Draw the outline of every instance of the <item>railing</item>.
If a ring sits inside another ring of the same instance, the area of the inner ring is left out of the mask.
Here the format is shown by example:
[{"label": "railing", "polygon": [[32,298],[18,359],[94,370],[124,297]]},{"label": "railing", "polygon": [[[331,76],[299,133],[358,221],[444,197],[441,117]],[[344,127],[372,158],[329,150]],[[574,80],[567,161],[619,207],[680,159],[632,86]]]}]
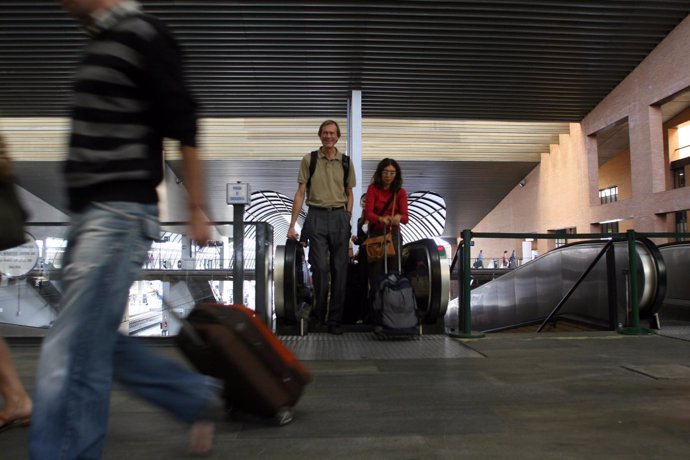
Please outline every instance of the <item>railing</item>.
[{"label": "railing", "polygon": [[[459,317],[460,323],[457,334],[453,332],[453,336],[463,338],[479,338],[484,336],[482,332],[472,331],[471,292],[471,262],[470,251],[464,249],[471,247],[472,238],[480,238],[497,239],[502,238],[523,239],[527,238],[538,239],[557,239],[562,238],[563,234],[541,233],[493,233],[473,232],[466,228],[462,233],[462,241],[458,249],[460,259],[461,275],[460,305],[463,313]],[[625,233],[594,233],[568,234],[568,239],[611,239],[611,244],[616,241],[627,241],[629,266],[629,274],[637,273],[636,240],[643,238],[670,238],[689,237],[690,233],[657,233],[651,232],[639,233],[633,230],[629,230]],[[640,335],[652,333],[649,329],[640,327],[640,307],[638,294],[637,277],[631,275],[628,287],[629,300],[631,313],[631,327],[619,329],[620,333],[631,335]],[[550,315],[547,321],[553,316],[577,287],[594,265],[609,249],[607,245],[585,271]]]},{"label": "railing", "polygon": [[[207,249],[188,241],[184,236],[187,226],[186,222],[161,222],[161,237],[168,237],[168,241],[162,244],[154,242],[147,258],[144,262],[140,280],[183,280],[189,287],[190,294],[199,286],[199,282],[204,282],[204,292],[211,291],[216,295],[215,286],[219,282],[228,282],[222,288],[232,288],[232,302],[243,303],[247,297],[250,305],[264,321],[271,323],[273,304],[273,282],[272,278],[273,260],[273,232],[271,226],[264,222],[242,222],[241,244],[234,244],[237,227],[233,222],[209,222],[216,242]],[[26,325],[29,312],[22,312],[22,294],[28,290],[52,280],[57,282],[61,279],[62,258],[70,222],[28,222],[25,229],[37,240],[37,251],[31,255],[33,259],[26,264],[26,269],[16,274],[8,281],[4,275],[0,293],[0,323]],[[32,314],[31,321],[40,322],[42,328],[54,319],[54,312],[50,313],[47,300],[33,296]],[[16,307],[17,313],[9,314],[9,305]],[[246,244],[252,238],[256,244]],[[56,240],[48,246],[50,239]],[[33,257],[38,253],[38,261]],[[163,265],[167,257],[169,262]],[[205,281],[209,281],[207,290]]]}]

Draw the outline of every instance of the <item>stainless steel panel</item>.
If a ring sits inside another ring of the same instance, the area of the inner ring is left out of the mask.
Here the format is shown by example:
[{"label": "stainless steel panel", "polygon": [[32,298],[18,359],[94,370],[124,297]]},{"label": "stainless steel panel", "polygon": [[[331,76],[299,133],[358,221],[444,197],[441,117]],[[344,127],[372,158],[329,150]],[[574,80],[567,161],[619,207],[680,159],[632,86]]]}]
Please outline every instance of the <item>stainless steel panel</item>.
[{"label": "stainless steel panel", "polygon": [[285,282],[287,281],[285,275],[285,246],[281,245],[276,247],[274,262],[274,292],[275,314],[277,318],[285,318]]},{"label": "stainless steel panel", "polygon": [[690,242],[681,242],[660,246],[659,248],[664,260],[667,272],[667,289],[664,304],[673,305],[682,305],[690,307]]},{"label": "stainless steel panel", "polygon": [[[607,241],[587,241],[562,247],[547,253],[535,260],[527,263],[495,280],[473,289],[471,297],[472,313],[472,329],[483,331],[494,330],[543,321],[587,269],[605,245]],[[609,320],[609,303],[605,255],[597,263],[578,288],[561,308],[560,313],[578,317],[584,320],[607,325]],[[637,242],[638,264],[638,294],[641,316],[649,316],[658,303],[659,287],[658,261],[652,248],[645,242]],[[626,242],[614,243],[618,318],[623,324],[627,323],[627,290],[628,251]],[[450,308],[458,308],[453,301],[446,317],[446,324],[453,328],[457,323],[457,312],[450,312]]]}]

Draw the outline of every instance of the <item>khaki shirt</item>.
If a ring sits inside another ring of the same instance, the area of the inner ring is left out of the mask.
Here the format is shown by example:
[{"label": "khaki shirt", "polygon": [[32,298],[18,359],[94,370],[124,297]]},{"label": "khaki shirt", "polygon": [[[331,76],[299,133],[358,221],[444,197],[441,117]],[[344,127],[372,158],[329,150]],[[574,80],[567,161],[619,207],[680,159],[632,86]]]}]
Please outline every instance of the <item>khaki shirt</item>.
[{"label": "khaki shirt", "polygon": [[[310,189],[307,192],[307,198],[306,202],[307,206],[326,207],[338,207],[347,205],[347,194],[343,182],[343,178],[342,153],[336,149],[336,156],[331,160],[327,159],[323,152],[321,147],[317,156],[317,163],[316,168],[312,176]],[[307,154],[302,158],[298,178],[298,183],[303,184],[307,184],[309,177],[309,170],[311,154]],[[353,162],[350,160],[350,165],[347,183],[348,188],[352,188],[356,185],[356,181]]]}]

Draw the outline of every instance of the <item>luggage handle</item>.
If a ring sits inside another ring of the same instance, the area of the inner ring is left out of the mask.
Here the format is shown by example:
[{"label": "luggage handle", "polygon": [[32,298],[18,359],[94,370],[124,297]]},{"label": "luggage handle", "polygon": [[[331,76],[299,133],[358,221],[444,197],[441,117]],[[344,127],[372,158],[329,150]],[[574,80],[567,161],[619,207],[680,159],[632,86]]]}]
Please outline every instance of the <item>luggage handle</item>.
[{"label": "luggage handle", "polygon": [[178,314],[164,297],[160,295],[161,300],[165,310],[180,323],[181,327],[193,343],[196,346],[200,347],[205,346],[206,343],[196,330],[185,318]]},{"label": "luggage handle", "polygon": [[[401,260],[402,255],[401,251],[402,229],[400,224],[398,225],[399,231],[399,238],[396,253],[398,265],[398,272],[402,275]],[[384,226],[384,230],[383,237],[384,245],[383,249],[384,259],[384,273],[388,274],[388,269],[387,262],[388,258],[387,253],[387,246],[386,231],[388,226]],[[392,231],[392,225],[391,228],[391,242],[393,242]]]}]

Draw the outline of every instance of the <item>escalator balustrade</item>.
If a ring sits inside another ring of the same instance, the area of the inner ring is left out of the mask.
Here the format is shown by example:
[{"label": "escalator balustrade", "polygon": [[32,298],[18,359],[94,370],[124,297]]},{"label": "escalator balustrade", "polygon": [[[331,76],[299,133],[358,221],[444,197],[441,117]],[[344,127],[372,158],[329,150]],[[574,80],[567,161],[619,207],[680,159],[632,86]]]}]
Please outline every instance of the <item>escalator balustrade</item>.
[{"label": "escalator balustrade", "polygon": [[[443,332],[443,318],[448,304],[450,285],[450,274],[448,261],[433,240],[425,239],[406,244],[402,250],[402,270],[414,287],[418,307],[423,313],[422,322],[425,332]],[[300,318],[305,318],[310,307],[311,291],[305,283],[306,278],[303,263],[304,251],[300,244],[293,240],[287,240],[285,246],[277,246],[275,261],[275,301],[276,329],[279,334],[299,333]],[[368,286],[356,274],[349,277],[344,318],[346,324],[366,330],[372,329],[371,315],[363,314],[363,310],[368,309],[368,305],[362,306],[368,296]],[[363,267],[352,267],[351,273],[357,273]]]}]

